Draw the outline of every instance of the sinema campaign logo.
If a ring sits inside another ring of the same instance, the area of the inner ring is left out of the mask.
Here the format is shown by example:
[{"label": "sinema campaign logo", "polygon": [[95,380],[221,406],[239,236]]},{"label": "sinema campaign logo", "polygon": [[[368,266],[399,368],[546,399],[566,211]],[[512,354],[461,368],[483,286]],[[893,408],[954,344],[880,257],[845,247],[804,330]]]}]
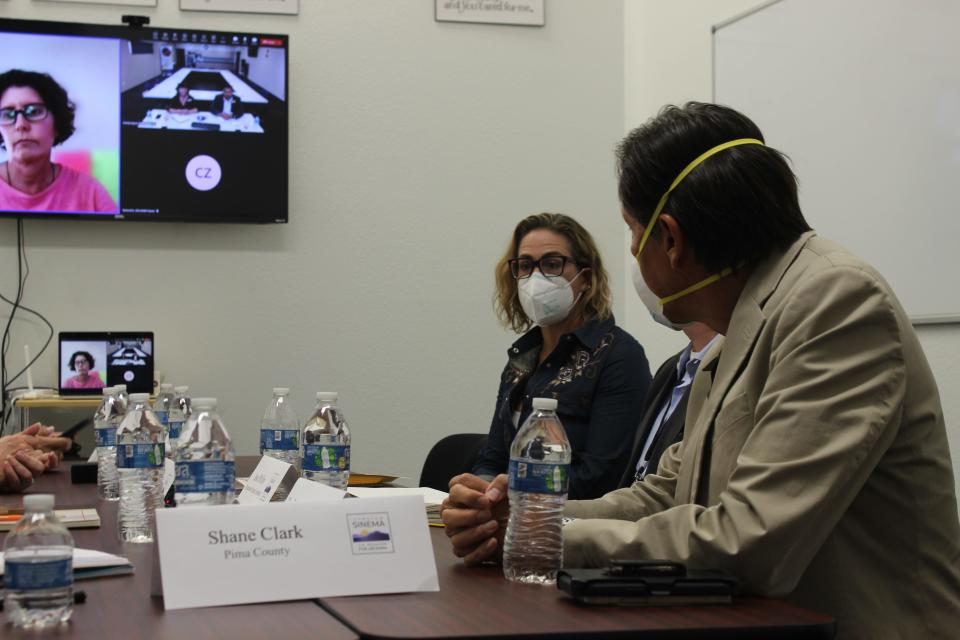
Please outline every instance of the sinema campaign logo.
[{"label": "sinema campaign logo", "polygon": [[385,511],[376,513],[369,513],[347,514],[348,525],[354,554],[385,553],[393,553],[394,549],[388,515]]}]

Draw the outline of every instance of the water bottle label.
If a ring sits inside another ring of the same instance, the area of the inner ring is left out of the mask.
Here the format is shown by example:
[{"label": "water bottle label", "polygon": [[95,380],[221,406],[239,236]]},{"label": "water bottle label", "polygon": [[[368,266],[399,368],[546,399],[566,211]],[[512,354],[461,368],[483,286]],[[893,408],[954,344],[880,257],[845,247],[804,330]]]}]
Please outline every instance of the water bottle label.
[{"label": "water bottle label", "polygon": [[308,444],[304,446],[303,469],[310,471],[336,471],[340,472],[349,471],[350,465],[350,445],[328,444]]},{"label": "water bottle label", "polygon": [[170,421],[168,424],[168,431],[170,440],[178,439],[180,435],[182,429],[183,421]]},{"label": "water bottle label", "polygon": [[32,562],[15,559],[5,559],[5,582],[7,590],[36,590],[68,587],[73,584],[72,556],[65,558],[47,561]]},{"label": "water bottle label", "polygon": [[564,494],[568,493],[569,464],[558,464],[525,462],[511,459],[509,465],[509,490],[530,493],[555,494]]},{"label": "water bottle label", "polygon": [[154,414],[155,414],[158,420],[162,425],[167,426],[168,423],[169,411],[165,410],[154,410]]},{"label": "water bottle label", "polygon": [[116,433],[117,431],[116,427],[95,428],[96,447],[106,447],[115,446],[117,442],[116,439]]},{"label": "water bottle label", "polygon": [[260,434],[260,446],[261,452],[265,450],[299,450],[299,429],[280,430],[268,429],[261,429]]},{"label": "water bottle label", "polygon": [[197,461],[181,461],[176,463],[175,491],[179,493],[219,493],[233,491],[235,474],[233,461],[213,460],[201,460]]},{"label": "water bottle label", "polygon": [[164,462],[165,448],[165,443],[138,443],[136,444],[121,444],[117,446],[117,467],[126,469],[141,468],[157,468],[162,466]]}]

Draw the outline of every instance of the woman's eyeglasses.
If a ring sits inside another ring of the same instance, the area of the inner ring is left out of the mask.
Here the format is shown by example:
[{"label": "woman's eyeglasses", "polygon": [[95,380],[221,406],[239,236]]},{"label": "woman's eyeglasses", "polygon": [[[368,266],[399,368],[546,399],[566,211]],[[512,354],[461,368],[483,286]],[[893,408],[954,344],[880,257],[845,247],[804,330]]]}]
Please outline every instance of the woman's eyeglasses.
[{"label": "woman's eyeglasses", "polygon": [[16,121],[18,114],[22,114],[25,119],[30,122],[39,122],[46,118],[49,112],[46,106],[39,103],[25,105],[22,109],[8,108],[4,108],[0,109],[0,125],[8,126],[13,125]]},{"label": "woman's eyeglasses", "polygon": [[535,268],[539,268],[541,273],[547,277],[554,277],[559,276],[563,273],[565,266],[568,261],[575,264],[573,259],[565,256],[555,255],[542,256],[539,260],[524,257],[514,258],[508,261],[513,276],[518,279],[527,278],[531,276]]}]

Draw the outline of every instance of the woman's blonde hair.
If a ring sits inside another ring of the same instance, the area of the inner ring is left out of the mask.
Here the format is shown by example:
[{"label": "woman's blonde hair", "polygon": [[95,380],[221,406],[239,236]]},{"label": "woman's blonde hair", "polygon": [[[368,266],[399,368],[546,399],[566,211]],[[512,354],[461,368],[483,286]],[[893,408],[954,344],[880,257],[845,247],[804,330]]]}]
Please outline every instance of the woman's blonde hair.
[{"label": "woman's blonde hair", "polygon": [[517,280],[511,272],[509,261],[516,257],[522,239],[530,232],[539,229],[546,229],[565,237],[570,245],[572,257],[580,269],[588,269],[580,276],[587,281],[579,303],[585,319],[605,319],[612,316],[612,306],[608,276],[595,242],[585,228],[570,216],[557,213],[541,213],[528,216],[520,221],[514,230],[511,241],[495,269],[495,282],[494,305],[497,315],[502,324],[518,333],[526,332],[533,324],[522,309],[517,293]]}]

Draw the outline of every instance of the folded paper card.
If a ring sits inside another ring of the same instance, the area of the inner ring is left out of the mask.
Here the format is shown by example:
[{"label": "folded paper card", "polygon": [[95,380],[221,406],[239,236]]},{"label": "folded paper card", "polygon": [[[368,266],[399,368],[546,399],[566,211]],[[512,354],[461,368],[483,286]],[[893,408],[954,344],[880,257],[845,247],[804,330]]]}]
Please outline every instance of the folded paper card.
[{"label": "folded paper card", "polygon": [[439,590],[435,561],[428,529],[424,525],[424,503],[420,495],[362,499],[234,505],[199,508],[168,509],[157,512],[158,548],[165,608],[170,609],[367,594]]},{"label": "folded paper card", "polygon": [[334,500],[340,500],[344,498],[345,492],[341,490],[310,480],[298,478],[286,499],[287,502],[300,502]]},{"label": "folded paper card", "polygon": [[269,503],[277,492],[278,488],[283,485],[290,489],[298,477],[296,469],[291,464],[269,456],[262,456],[256,467],[249,477],[243,483],[243,489],[237,497],[237,503],[247,504]]}]

